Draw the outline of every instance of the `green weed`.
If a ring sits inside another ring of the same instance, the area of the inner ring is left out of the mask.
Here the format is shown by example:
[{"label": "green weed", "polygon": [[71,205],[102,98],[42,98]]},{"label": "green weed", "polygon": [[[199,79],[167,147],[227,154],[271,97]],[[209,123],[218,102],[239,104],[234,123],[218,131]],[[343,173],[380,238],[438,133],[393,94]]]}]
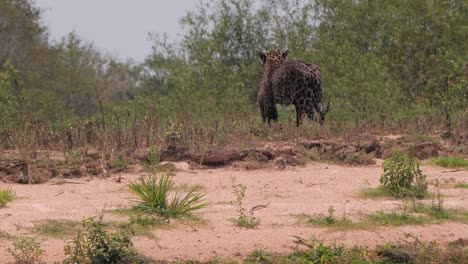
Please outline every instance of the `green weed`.
[{"label": "green weed", "polygon": [[14,264],[40,264],[44,263],[41,259],[45,251],[41,247],[40,243],[33,238],[28,238],[26,239],[22,239],[18,241],[13,244],[14,248],[12,249],[8,248],[7,251],[10,255],[12,255],[15,261]]},{"label": "green weed", "polygon": [[237,226],[245,228],[255,228],[260,224],[260,220],[252,216],[248,216],[246,213],[246,209],[243,206],[243,199],[245,198],[246,186],[240,184],[234,186],[234,193],[236,196],[236,202],[238,207],[238,211],[239,215],[238,218],[232,220]]}]

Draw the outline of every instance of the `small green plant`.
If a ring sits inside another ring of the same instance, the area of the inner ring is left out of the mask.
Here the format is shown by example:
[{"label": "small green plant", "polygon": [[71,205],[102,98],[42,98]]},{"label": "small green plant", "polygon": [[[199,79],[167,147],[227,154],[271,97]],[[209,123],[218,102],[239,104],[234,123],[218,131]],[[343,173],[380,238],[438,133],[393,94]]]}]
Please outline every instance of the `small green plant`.
[{"label": "small green plant", "polygon": [[14,193],[10,190],[12,189],[0,189],[0,208],[3,207],[5,207],[8,202],[12,201],[15,197]]},{"label": "small green plant", "polygon": [[66,257],[63,263],[68,264],[83,263],[83,264],[106,263],[134,263],[137,257],[136,252],[129,237],[128,233],[124,232],[123,233],[109,234],[103,229],[102,221],[95,221],[91,217],[91,219],[83,221],[83,230],[80,229],[72,240],[68,241],[64,249]]},{"label": "small green plant", "polygon": [[237,219],[233,219],[233,221],[237,226],[245,228],[254,228],[258,226],[260,222],[260,220],[252,216],[248,216],[246,213],[246,209],[243,206],[243,199],[245,198],[246,186],[240,184],[234,186],[234,193],[236,196],[236,201],[238,208],[239,215]]},{"label": "small green plant", "polygon": [[166,217],[172,217],[189,216],[192,212],[203,208],[207,206],[207,203],[200,203],[205,194],[195,192],[196,188],[192,188],[183,198],[176,192],[171,199],[169,197],[170,193],[174,188],[174,183],[171,177],[172,176],[164,175],[158,179],[156,176],[140,177],[139,181],[130,183],[129,188],[138,197],[139,203],[135,208],[142,211],[154,213]]},{"label": "small green plant", "polygon": [[422,198],[427,195],[427,186],[426,177],[420,169],[420,161],[416,158],[414,156],[397,151],[392,154],[389,158],[384,161],[383,166],[384,173],[380,176],[380,183],[382,184],[383,188],[387,190],[397,197],[414,196],[418,198]]},{"label": "small green plant", "polygon": [[154,147],[151,147],[146,156],[145,162],[145,165],[149,167],[158,165],[161,162],[159,150],[157,147],[153,146]]},{"label": "small green plant", "polygon": [[455,168],[468,168],[468,160],[463,158],[457,157],[441,157],[433,159],[433,162],[437,165],[442,167]]},{"label": "small green plant", "polygon": [[112,168],[114,168],[119,171],[123,171],[127,169],[131,164],[131,161],[127,158],[126,158],[121,155],[119,155],[117,159],[115,159],[112,163]]},{"label": "small green plant", "polygon": [[328,217],[327,215],[325,219],[327,223],[327,224],[331,225],[335,223],[336,219],[335,220],[333,213],[334,215],[335,210],[333,206],[329,206],[328,213]]},{"label": "small green plant", "polygon": [[415,136],[418,141],[421,142],[434,142],[434,138],[431,137],[431,136],[424,134],[419,134]]},{"label": "small green plant", "polygon": [[14,264],[42,264],[41,257],[45,251],[41,247],[40,243],[33,238],[26,239],[22,239],[18,241],[13,244],[14,249],[7,248],[7,252],[12,255],[15,261]]}]

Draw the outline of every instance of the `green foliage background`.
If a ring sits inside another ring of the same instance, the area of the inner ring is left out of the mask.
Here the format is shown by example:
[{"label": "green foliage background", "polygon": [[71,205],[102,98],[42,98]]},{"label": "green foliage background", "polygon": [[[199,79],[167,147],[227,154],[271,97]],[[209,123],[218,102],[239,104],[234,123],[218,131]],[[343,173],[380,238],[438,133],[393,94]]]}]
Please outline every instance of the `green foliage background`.
[{"label": "green foliage background", "polygon": [[[40,22],[41,13],[30,0],[0,0],[0,15],[3,25],[0,29],[0,95],[0,147],[30,146],[47,148],[70,147],[98,142],[110,141],[120,147],[131,144],[136,147],[141,144],[164,139],[166,133],[182,133],[182,139],[195,139],[197,135],[213,139],[213,134],[228,134],[235,130],[256,131],[262,128],[255,100],[257,85],[262,76],[262,69],[256,55],[259,50],[291,50],[290,58],[312,62],[319,65],[322,71],[325,101],[332,101],[332,110],[326,119],[329,130],[338,132],[364,125],[386,129],[406,129],[427,130],[448,125],[465,129],[468,125],[467,65],[468,57],[468,7],[465,0],[415,0],[411,1],[279,0],[213,0],[201,1],[196,9],[187,13],[180,22],[185,32],[180,41],[173,42],[164,34],[152,33],[153,51],[142,64],[120,62],[96,49],[92,44],[84,42],[73,32],[58,42],[48,40],[47,30]],[[287,117],[287,109],[279,116]]]}]

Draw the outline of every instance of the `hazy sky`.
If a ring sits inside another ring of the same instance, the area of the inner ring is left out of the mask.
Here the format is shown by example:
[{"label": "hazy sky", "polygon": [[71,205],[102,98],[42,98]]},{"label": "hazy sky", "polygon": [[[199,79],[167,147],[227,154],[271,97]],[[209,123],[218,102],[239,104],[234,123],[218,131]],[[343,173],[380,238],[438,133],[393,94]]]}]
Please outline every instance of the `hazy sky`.
[{"label": "hazy sky", "polygon": [[94,42],[96,47],[122,59],[132,58],[137,61],[142,61],[151,51],[151,44],[148,38],[148,32],[167,33],[171,39],[176,39],[182,32],[179,22],[180,18],[189,10],[194,10],[199,0],[35,0],[37,6],[43,9],[43,22],[49,29],[52,39],[58,40],[73,30],[86,41]]}]

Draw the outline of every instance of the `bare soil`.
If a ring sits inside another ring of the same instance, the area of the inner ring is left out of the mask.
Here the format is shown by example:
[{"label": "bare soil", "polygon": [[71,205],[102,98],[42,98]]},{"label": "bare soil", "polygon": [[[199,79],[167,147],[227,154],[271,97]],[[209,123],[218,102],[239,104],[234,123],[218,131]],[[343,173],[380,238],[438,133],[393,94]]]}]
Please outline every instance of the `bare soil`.
[{"label": "bare soil", "polygon": [[[348,219],[357,220],[364,214],[371,214],[378,210],[391,211],[403,207],[403,201],[394,199],[372,199],[360,198],[359,193],[363,188],[378,187],[382,160],[377,160],[377,165],[356,167],[316,163],[300,167],[288,167],[284,170],[267,169],[250,171],[233,167],[213,169],[190,169],[187,163],[176,163],[180,169],[174,178],[177,184],[200,185],[207,194],[205,199],[210,205],[195,214],[206,221],[202,223],[191,222],[175,225],[169,228],[153,229],[154,238],[133,237],[134,245],[140,253],[156,260],[168,260],[185,259],[205,260],[215,257],[227,259],[238,259],[246,256],[253,250],[258,248],[282,252],[291,252],[296,246],[293,236],[300,236],[307,239],[312,235],[330,242],[335,240],[348,246],[358,245],[372,247],[378,244],[403,239],[408,232],[425,240],[436,240],[443,243],[460,238],[468,239],[468,225],[454,222],[426,225],[378,228],[361,230],[342,230],[312,227],[298,221],[299,214],[326,214],[329,206],[334,206],[336,218],[341,218],[345,212]],[[38,221],[55,219],[80,221],[85,218],[104,216],[104,221],[119,219],[107,210],[128,207],[135,203],[127,187],[128,183],[139,178],[139,173],[112,175],[106,179],[95,178],[65,179],[56,178],[44,184],[26,185],[0,183],[0,189],[11,188],[18,198],[0,210],[0,230],[16,237],[36,237],[41,243],[46,252],[43,260],[50,263],[64,259],[63,247],[70,237],[54,238],[38,235],[33,228]],[[427,175],[429,181],[438,180],[443,183],[451,183],[442,189],[445,207],[468,209],[468,189],[453,189],[450,184],[458,182],[468,182],[468,171],[427,166],[423,166],[423,173]],[[252,214],[261,221],[256,229],[237,228],[231,219],[238,217],[238,208],[235,203],[236,196],[233,192],[233,183],[247,186],[244,205],[248,213],[252,207],[259,206]],[[0,238],[0,264],[11,260],[5,249],[12,246],[14,239]]]}]

